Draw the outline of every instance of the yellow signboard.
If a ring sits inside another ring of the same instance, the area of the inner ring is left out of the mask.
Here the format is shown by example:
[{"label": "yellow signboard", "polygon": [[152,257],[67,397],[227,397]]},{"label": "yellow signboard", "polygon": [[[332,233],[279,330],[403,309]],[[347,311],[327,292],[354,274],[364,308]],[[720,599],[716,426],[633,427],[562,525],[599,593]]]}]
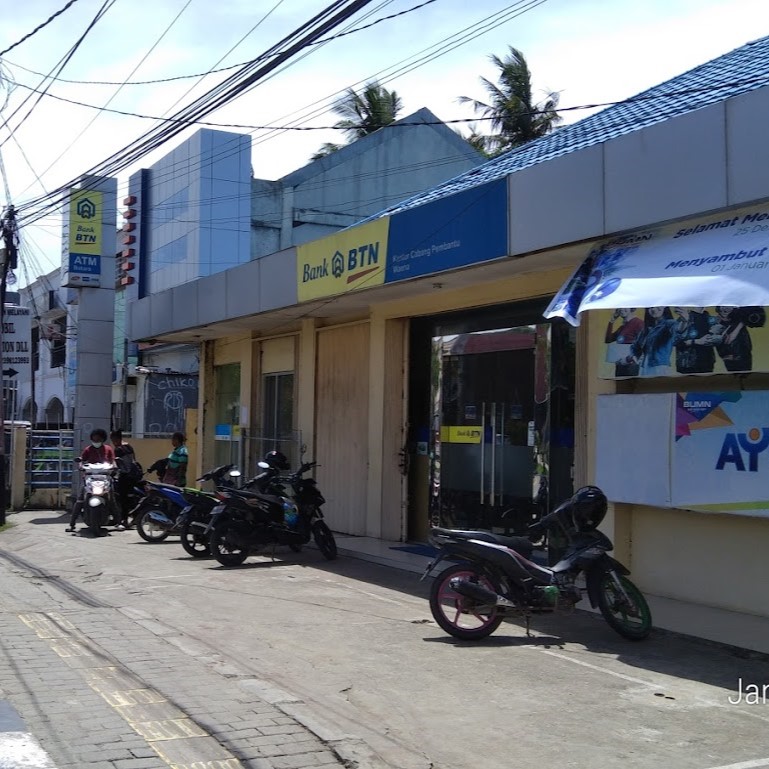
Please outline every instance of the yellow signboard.
[{"label": "yellow signboard", "polygon": [[102,193],[88,190],[73,190],[71,193],[69,211],[69,252],[73,254],[102,255]]},{"label": "yellow signboard", "polygon": [[333,235],[297,247],[297,266],[298,298],[301,302],[384,284],[389,224],[389,216],[376,221],[338,232]]},{"label": "yellow signboard", "polygon": [[440,438],[443,443],[456,443],[481,444],[482,426],[442,426],[440,432]]}]

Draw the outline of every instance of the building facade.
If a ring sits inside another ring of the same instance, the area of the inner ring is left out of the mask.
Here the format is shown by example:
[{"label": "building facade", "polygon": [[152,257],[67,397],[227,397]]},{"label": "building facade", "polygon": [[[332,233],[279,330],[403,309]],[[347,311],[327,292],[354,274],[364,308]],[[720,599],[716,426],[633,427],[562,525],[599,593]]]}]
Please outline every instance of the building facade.
[{"label": "building facade", "polygon": [[[769,391],[769,371],[759,366],[737,374],[723,361],[696,378],[662,365],[656,376],[618,375],[615,365],[650,362],[650,348],[609,360],[607,348],[618,318],[587,312],[578,329],[543,313],[584,259],[617,243],[633,243],[671,228],[673,233],[712,230],[717,223],[769,216],[769,183],[764,171],[768,151],[762,137],[769,105],[769,39],[762,39],[394,206],[352,228],[140,301],[131,310],[132,337],[201,342],[202,463],[211,463],[219,436],[261,431],[270,414],[281,413],[310,457],[322,463],[317,476],[328,502],[328,520],[336,531],[387,539],[423,541],[431,524],[515,531],[585,483],[607,481],[613,505],[603,526],[650,601],[657,626],[769,652],[769,565],[763,552],[769,545],[769,484],[759,472],[753,507],[681,506],[653,490],[674,472],[654,462],[673,450],[667,421],[656,434],[641,421],[607,422],[608,402],[641,416],[650,398],[699,395]],[[680,240],[670,236],[669,262],[681,263]],[[721,342],[739,331],[719,330]],[[155,309],[172,308],[163,320]]]}]

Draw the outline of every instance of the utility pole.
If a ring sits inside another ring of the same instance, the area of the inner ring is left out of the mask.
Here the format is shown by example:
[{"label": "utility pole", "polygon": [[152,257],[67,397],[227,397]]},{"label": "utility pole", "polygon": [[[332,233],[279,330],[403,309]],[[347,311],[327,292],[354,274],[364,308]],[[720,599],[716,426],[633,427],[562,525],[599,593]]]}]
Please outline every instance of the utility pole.
[{"label": "utility pole", "polygon": [[[9,269],[16,269],[18,256],[18,234],[14,206],[8,206],[0,224],[0,234],[3,246],[0,250],[0,310],[3,320],[0,324],[0,372],[3,371],[3,356],[4,316],[7,281]],[[6,414],[6,391],[4,373],[2,373],[0,392],[0,419],[2,423],[2,438],[0,442],[0,525],[4,525],[6,521],[6,512],[8,504],[7,493]]]}]

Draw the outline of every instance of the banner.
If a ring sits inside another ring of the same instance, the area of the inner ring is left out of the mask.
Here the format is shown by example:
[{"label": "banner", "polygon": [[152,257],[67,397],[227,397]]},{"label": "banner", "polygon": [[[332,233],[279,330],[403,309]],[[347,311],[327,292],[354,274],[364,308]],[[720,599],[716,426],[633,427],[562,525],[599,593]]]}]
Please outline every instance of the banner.
[{"label": "banner", "polygon": [[386,277],[388,283],[453,269],[505,256],[508,249],[508,233],[507,228],[508,212],[507,179],[502,179],[393,215],[391,219]]},{"label": "banner", "polygon": [[383,284],[388,243],[389,216],[369,223],[344,230],[327,237],[297,247],[297,276],[298,298],[300,302],[344,293]]},{"label": "banner", "polygon": [[659,306],[645,309],[633,308],[597,311],[594,334],[601,337],[596,345],[600,356],[597,362],[598,376],[605,379],[668,377],[733,373],[769,372],[769,324],[765,307],[663,307]]},{"label": "banner", "polygon": [[675,431],[671,469],[671,506],[688,509],[769,517],[769,391],[742,391],[713,393],[678,393],[676,397]]},{"label": "banner", "polygon": [[612,239],[596,246],[556,296],[545,313],[545,318],[562,317],[575,326],[579,325],[579,314],[585,310],[660,306],[696,307],[723,306],[769,306],[769,205],[738,210],[639,232]]},{"label": "banner", "polygon": [[68,205],[68,211],[65,217],[64,238],[64,274],[62,278],[62,287],[99,287],[101,275],[103,200],[102,192],[87,190],[71,190]]}]

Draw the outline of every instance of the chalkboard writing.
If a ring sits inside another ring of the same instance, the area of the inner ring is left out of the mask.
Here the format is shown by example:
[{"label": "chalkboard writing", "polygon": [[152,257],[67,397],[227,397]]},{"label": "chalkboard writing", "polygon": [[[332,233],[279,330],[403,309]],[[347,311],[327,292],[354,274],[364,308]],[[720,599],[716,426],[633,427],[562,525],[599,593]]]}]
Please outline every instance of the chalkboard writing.
[{"label": "chalkboard writing", "polygon": [[148,375],[146,380],[145,415],[145,434],[166,434],[185,430],[185,408],[198,408],[198,374],[163,374],[153,373]]}]

